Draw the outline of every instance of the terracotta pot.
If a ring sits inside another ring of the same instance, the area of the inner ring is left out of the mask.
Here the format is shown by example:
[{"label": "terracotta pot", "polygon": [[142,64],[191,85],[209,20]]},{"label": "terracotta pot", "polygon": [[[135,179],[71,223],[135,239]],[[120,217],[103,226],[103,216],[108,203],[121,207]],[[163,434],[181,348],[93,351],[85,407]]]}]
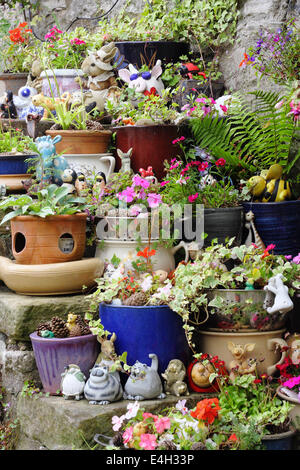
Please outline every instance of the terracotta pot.
[{"label": "terracotta pot", "polygon": [[229,370],[229,365],[234,359],[232,354],[228,348],[228,342],[244,346],[250,343],[255,343],[254,350],[246,355],[247,359],[251,357],[257,359],[257,371],[259,375],[266,374],[271,375],[275,373],[277,364],[281,364],[286,356],[286,351],[280,352],[280,347],[287,344],[282,338],[285,328],[279,330],[263,332],[258,331],[248,332],[231,332],[204,330],[200,330],[200,348],[201,352],[210,354],[218,357],[225,362],[225,366]]},{"label": "terracotta pot", "polygon": [[11,90],[12,91],[14,95],[18,95],[18,90],[22,87],[26,85],[27,78],[28,74],[26,73],[3,73],[1,74],[0,75],[0,96],[5,92],[9,90]]},{"label": "terracotta pot", "polygon": [[44,296],[53,295],[62,295],[76,293],[82,293],[83,285],[89,289],[96,285],[95,279],[102,276],[104,268],[104,263],[98,258],[83,259],[83,260],[60,263],[33,265],[16,264],[15,262],[5,257],[0,257],[0,278],[6,285],[10,289],[20,294]]},{"label": "terracotta pot", "polygon": [[[18,216],[11,220],[12,244],[12,251],[17,263],[24,264],[44,264],[80,260],[84,253],[86,241],[86,213],[82,213],[71,215],[63,215],[49,216],[44,218],[33,216]],[[73,237],[73,249],[69,252],[63,252],[63,248],[60,244],[63,239],[69,239]]]},{"label": "terracotta pot", "polygon": [[63,153],[72,154],[101,154],[107,152],[108,147],[112,133],[110,130],[102,130],[98,131],[86,130],[62,130],[58,131],[54,130],[47,130],[45,135],[49,135],[53,138],[58,135],[62,135],[62,140],[56,144],[56,150],[57,154]]},{"label": "terracotta pot", "polygon": [[[116,148],[126,152],[131,148],[133,148],[131,160],[131,167],[136,174],[140,168],[145,168],[152,165],[154,174],[159,180],[165,176],[163,160],[170,160],[182,153],[178,145],[172,144],[172,141],[179,137],[179,131],[177,125],[151,125],[149,126],[132,126],[116,127],[112,129],[116,134]],[[116,160],[116,168],[120,169],[120,159],[117,155]]]}]

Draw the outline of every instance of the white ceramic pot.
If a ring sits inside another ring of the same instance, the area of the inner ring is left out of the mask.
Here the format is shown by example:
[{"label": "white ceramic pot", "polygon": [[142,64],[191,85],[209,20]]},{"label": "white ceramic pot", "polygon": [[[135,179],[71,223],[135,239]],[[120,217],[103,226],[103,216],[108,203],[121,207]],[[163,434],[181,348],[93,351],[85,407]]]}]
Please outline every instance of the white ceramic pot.
[{"label": "white ceramic pot", "polygon": [[242,332],[230,332],[203,330],[200,331],[200,351],[218,357],[225,362],[225,367],[230,371],[230,363],[235,359],[228,348],[228,343],[231,342],[236,345],[244,346],[248,344],[255,344],[253,351],[246,353],[244,359],[256,358],[257,362],[257,371],[258,375],[266,374],[271,375],[275,373],[277,364],[282,364],[287,354],[286,351],[280,351],[281,348],[286,346],[286,342],[282,339],[285,329],[278,330],[258,332],[260,331]]},{"label": "white ceramic pot", "polygon": [[74,79],[79,76],[82,77],[84,72],[80,69],[55,69],[53,70],[46,70],[41,73],[42,83],[42,91],[45,96],[52,96],[56,97],[66,92],[72,93],[80,89],[80,85]]},{"label": "white ceramic pot", "polygon": [[114,171],[116,162],[112,154],[108,153],[104,153],[102,154],[64,154],[64,157],[68,162],[71,168],[72,168],[77,172],[82,172],[85,176],[89,176],[93,174],[97,174],[99,172],[103,172],[106,177],[107,182]]},{"label": "white ceramic pot", "polygon": [[[99,257],[103,261],[109,262],[113,257],[114,255],[120,259],[123,262],[137,259],[137,248],[142,250],[150,244],[146,241],[138,242],[130,240],[122,240],[118,239],[110,240],[104,240],[98,241],[95,257]],[[185,242],[181,241],[178,245],[168,248],[161,245],[155,248],[156,252],[154,256],[151,259],[155,271],[160,269],[169,272],[175,269],[175,262],[174,255],[180,248],[184,248],[185,252],[185,262],[188,262],[188,251]]]}]

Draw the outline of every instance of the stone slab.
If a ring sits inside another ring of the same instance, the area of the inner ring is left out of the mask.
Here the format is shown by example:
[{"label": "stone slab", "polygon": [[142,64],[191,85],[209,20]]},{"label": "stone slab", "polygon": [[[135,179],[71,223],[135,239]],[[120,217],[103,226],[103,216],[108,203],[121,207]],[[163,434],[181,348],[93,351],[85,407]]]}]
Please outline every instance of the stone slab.
[{"label": "stone slab", "polygon": [[69,312],[83,316],[89,307],[89,302],[86,295],[50,296],[45,296],[41,297],[35,296],[28,296],[17,294],[4,287],[0,287],[0,331],[11,339],[22,341],[29,341],[29,334],[33,332],[41,321],[49,320],[54,316],[58,316],[61,318],[66,319]]},{"label": "stone slab", "polygon": [[[113,436],[111,420],[114,415],[120,416],[126,412],[128,401],[124,400],[104,406],[98,405],[90,405],[87,400],[76,401],[54,396],[37,396],[37,398],[19,396],[17,407],[17,416],[20,422],[20,440],[17,446],[17,450],[32,450],[26,447],[26,441],[37,448],[45,448],[49,450],[80,450],[88,448],[86,441],[93,448],[96,444],[93,439],[95,434],[99,433],[108,436]],[[208,396],[207,394],[200,394],[194,393],[187,397],[168,396],[162,400],[148,400],[142,401],[140,406],[148,412],[157,413],[168,407],[175,405],[179,400],[186,399],[189,407],[194,407],[198,401]]]}]

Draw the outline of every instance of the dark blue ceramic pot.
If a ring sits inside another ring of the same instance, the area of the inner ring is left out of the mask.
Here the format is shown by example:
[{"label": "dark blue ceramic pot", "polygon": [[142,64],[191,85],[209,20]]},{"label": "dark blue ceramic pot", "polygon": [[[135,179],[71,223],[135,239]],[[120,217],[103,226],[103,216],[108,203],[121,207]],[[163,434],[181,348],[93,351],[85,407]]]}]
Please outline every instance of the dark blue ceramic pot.
[{"label": "dark blue ceramic pot", "polygon": [[115,343],[116,352],[120,355],[127,350],[127,361],[128,365],[133,365],[137,360],[150,366],[152,361],[149,358],[149,354],[154,353],[158,356],[159,366],[159,373],[163,372],[167,367],[170,360],[175,359],[180,359],[187,367],[190,357],[190,350],[188,345],[183,327],[183,323],[180,316],[174,312],[167,306],[121,306],[106,304],[100,304],[100,318],[105,330],[116,333],[117,339]]},{"label": "dark blue ceramic pot", "polygon": [[253,211],[255,218],[254,223],[258,233],[266,246],[270,244],[275,244],[274,253],[284,255],[291,255],[296,256],[300,251],[300,200],[293,200],[295,201],[274,202],[260,203],[262,202],[253,203],[251,202],[243,203],[245,214],[249,211]]},{"label": "dark blue ceramic pot", "polygon": [[28,163],[24,162],[29,158],[33,158],[33,156],[29,155],[0,155],[0,175],[22,175],[27,173],[28,167]]},{"label": "dark blue ceramic pot", "polygon": [[262,442],[265,448],[265,450],[292,450],[293,443],[293,439],[295,435],[295,430],[291,430],[280,434],[272,435],[265,436],[262,440]]}]

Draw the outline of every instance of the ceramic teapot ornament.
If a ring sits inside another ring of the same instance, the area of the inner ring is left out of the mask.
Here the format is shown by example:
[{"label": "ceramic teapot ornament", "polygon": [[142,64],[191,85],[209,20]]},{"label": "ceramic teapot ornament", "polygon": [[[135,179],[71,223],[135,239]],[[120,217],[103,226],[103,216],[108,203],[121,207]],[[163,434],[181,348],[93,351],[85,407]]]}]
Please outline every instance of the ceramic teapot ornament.
[{"label": "ceramic teapot ornament", "polygon": [[70,364],[65,368],[65,372],[62,373],[61,388],[62,393],[65,399],[74,398],[78,400],[82,399],[85,385],[86,377],[81,371],[78,365]]},{"label": "ceramic teapot ornament", "polygon": [[167,396],[163,392],[162,382],[157,371],[158,369],[158,359],[156,354],[149,354],[149,358],[152,360],[151,367],[138,361],[131,367],[130,374],[128,379],[125,385],[123,398],[130,400],[137,400],[139,401],[147,399],[163,399]]},{"label": "ceramic teapot ornament", "polygon": [[160,77],[162,73],[161,61],[158,59],[155,65],[151,71],[140,72],[131,64],[128,65],[128,68],[119,70],[119,77],[131,88],[135,89],[136,92],[141,93],[147,96],[154,94],[161,96],[164,88],[164,85]]}]

